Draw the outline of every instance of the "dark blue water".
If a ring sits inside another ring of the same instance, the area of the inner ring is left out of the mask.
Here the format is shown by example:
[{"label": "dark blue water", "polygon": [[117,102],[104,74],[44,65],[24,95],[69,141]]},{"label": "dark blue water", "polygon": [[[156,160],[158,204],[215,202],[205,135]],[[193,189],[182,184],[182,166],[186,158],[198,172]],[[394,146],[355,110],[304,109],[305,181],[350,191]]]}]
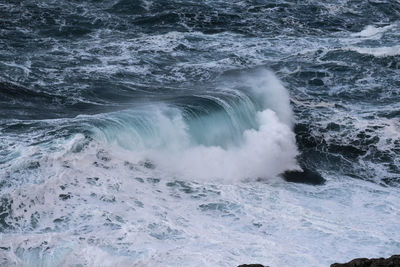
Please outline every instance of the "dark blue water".
[{"label": "dark blue water", "polygon": [[[294,266],[297,261],[309,266],[319,266],[356,257],[386,256],[400,250],[399,206],[400,158],[400,2],[394,1],[160,1],[111,0],[97,1],[0,1],[0,238],[0,266],[109,266],[113,265],[166,266],[233,266],[241,263],[258,261],[271,266]],[[319,186],[287,183],[278,176],[282,171],[307,168],[321,173],[327,183]],[[327,245],[322,251],[314,240]]]}]

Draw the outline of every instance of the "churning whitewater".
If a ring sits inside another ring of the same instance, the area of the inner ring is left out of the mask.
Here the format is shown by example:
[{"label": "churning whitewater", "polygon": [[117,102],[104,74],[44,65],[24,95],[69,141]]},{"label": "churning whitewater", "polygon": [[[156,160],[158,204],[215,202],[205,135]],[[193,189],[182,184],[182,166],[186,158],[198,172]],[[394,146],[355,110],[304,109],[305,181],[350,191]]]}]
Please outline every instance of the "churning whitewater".
[{"label": "churning whitewater", "polygon": [[[0,1],[0,266],[235,266],[245,263],[259,263],[273,267],[286,266],[328,266],[335,262],[345,262],[357,257],[387,257],[400,252],[400,46],[400,3],[396,1],[264,1],[116,0],[86,1],[44,0]],[[315,185],[285,181],[282,174],[305,169],[321,174],[326,182]]]}]

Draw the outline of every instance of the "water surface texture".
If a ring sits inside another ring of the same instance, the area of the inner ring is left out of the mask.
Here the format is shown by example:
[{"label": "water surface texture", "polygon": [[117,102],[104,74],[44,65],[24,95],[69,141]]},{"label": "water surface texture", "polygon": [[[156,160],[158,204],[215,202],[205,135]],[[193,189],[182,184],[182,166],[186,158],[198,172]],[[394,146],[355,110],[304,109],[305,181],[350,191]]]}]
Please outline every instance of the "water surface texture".
[{"label": "water surface texture", "polygon": [[[0,0],[0,266],[236,266],[243,263],[260,263],[271,266],[324,266],[358,257],[386,257],[400,252],[400,4],[397,0],[266,1],[90,0],[86,1],[48,0]],[[320,186],[285,182],[279,174],[302,167],[319,172],[327,181]]]}]

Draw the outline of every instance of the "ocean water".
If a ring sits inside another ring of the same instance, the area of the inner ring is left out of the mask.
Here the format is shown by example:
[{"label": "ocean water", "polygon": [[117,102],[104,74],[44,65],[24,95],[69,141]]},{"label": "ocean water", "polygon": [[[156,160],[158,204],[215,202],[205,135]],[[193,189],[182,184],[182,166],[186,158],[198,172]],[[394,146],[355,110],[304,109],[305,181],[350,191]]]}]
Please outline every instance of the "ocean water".
[{"label": "ocean water", "polygon": [[[259,263],[271,266],[325,266],[359,257],[386,257],[400,252],[400,4],[397,0],[266,1],[256,0],[231,1],[125,0],[0,0],[0,266],[235,266],[245,263]],[[324,184],[316,185],[288,182],[281,178],[282,172],[306,168],[319,172],[326,180]]]}]

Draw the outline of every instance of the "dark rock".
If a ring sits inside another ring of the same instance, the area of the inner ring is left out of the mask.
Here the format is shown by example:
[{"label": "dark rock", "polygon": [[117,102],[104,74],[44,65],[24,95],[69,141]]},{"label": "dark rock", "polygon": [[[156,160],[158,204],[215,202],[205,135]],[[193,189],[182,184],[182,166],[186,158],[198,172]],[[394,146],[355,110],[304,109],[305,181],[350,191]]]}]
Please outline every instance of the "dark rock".
[{"label": "dark rock", "polygon": [[321,185],[325,183],[325,179],[317,172],[304,167],[303,166],[303,171],[286,171],[281,175],[286,181],[291,182],[298,183],[302,183],[314,185]]},{"label": "dark rock", "polygon": [[363,258],[358,258],[351,261],[343,264],[337,263],[332,264],[331,267],[400,267],[400,255],[394,255],[389,258],[385,259],[386,258],[375,258],[371,259]]},{"label": "dark rock", "polygon": [[260,264],[243,264],[238,266],[239,267],[267,267],[269,266],[265,266]]}]

